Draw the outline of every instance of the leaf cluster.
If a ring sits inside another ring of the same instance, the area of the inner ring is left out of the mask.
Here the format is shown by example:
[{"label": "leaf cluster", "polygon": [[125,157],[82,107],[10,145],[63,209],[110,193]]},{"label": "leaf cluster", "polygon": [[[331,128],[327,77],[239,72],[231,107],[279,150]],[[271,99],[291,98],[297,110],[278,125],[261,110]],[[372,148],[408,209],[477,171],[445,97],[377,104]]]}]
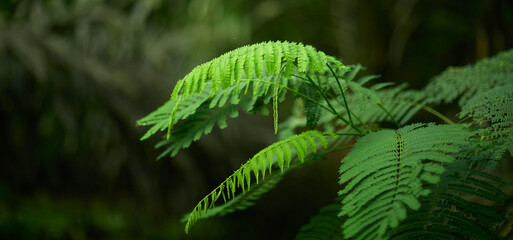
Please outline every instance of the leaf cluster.
[{"label": "leaf cluster", "polygon": [[[326,154],[352,148],[341,161],[339,182],[342,186],[337,203],[324,207],[309,223],[300,229],[297,239],[417,239],[427,238],[460,239],[495,239],[505,219],[504,214],[498,210],[506,199],[503,180],[490,172],[499,162],[504,160],[506,150],[513,152],[513,86],[511,82],[513,50],[462,68],[451,68],[433,79],[423,90],[408,90],[405,85],[394,86],[390,83],[370,83],[379,76],[359,76],[361,65],[345,66],[337,60],[307,45],[287,42],[267,42],[238,48],[197,67],[177,83],[168,102],[154,112],[139,121],[140,125],[153,125],[142,139],[167,129],[168,135],[158,146],[168,145],[163,155],[175,156],[177,152],[211,131],[216,122],[220,128],[226,127],[226,116],[237,118],[239,107],[247,113],[268,113],[266,106],[272,106],[275,132],[280,129],[279,140],[256,154],[200,201],[192,211],[184,217],[186,233],[197,220],[245,209],[274,187],[287,172],[306,163],[325,158]],[[457,115],[462,120],[458,123],[429,106],[458,100],[461,111]],[[290,94],[295,98],[291,116],[278,126],[278,106]],[[409,123],[421,109],[432,114],[447,124],[423,123]],[[221,197],[224,204],[215,206]]]}]

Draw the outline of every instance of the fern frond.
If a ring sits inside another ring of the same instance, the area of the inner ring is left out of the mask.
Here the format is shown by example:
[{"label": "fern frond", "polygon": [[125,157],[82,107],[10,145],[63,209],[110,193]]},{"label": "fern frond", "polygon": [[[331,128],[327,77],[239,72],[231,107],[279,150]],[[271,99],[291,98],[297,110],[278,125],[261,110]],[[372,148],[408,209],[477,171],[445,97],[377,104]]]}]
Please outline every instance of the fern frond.
[{"label": "fern frond", "polygon": [[[216,216],[223,216],[238,210],[244,210],[251,206],[253,206],[258,199],[263,195],[275,187],[281,180],[283,176],[290,168],[288,168],[281,172],[274,173],[249,189],[244,194],[240,194],[223,204],[209,209],[205,212],[198,216],[196,220],[204,219]],[[190,213],[187,213],[181,220],[181,222],[185,222],[189,219]]]},{"label": "fern frond", "polygon": [[[358,116],[362,122],[369,124],[370,123],[391,122],[402,126],[408,122],[418,111],[422,109],[423,105],[420,103],[423,97],[422,93],[420,91],[412,90],[404,90],[405,85],[401,85],[396,87],[376,90],[372,96],[373,100],[367,101],[363,101],[359,108],[353,108],[354,114]],[[356,101],[356,99],[351,99],[350,102]],[[374,90],[372,87],[367,91]]]},{"label": "fern frond", "polygon": [[[469,100],[463,105],[461,113],[459,115],[460,118],[468,117],[472,117],[475,124],[479,125],[474,132],[474,135],[479,145],[494,145],[488,147],[507,149],[507,148],[511,149],[513,145],[512,139],[513,135],[513,84],[505,84],[480,93]],[[513,157],[513,152],[509,152]]]},{"label": "fern frond", "polygon": [[[312,73],[320,73],[328,71],[328,65],[344,73],[348,68],[334,58],[316,50],[311,46],[289,42],[277,42],[266,42],[242,47],[227,53],[213,60],[198,66],[177,83],[171,95],[171,99],[165,105],[146,117],[137,122],[141,125],[153,125],[142,138],[143,140],[160,130],[168,130],[167,143],[173,142],[176,137],[171,140],[171,135],[177,132],[173,129],[183,119],[204,108],[204,103],[209,104],[209,109],[222,108],[227,103],[234,105],[240,105],[247,113],[261,112],[265,114],[267,110],[264,105],[272,104],[275,132],[278,128],[278,103],[283,101],[287,92],[292,92],[296,95],[301,94],[298,89],[312,87],[296,76],[307,72]],[[201,136],[201,133],[193,132],[193,136]],[[176,149],[167,149],[166,152],[175,152]],[[182,146],[187,146],[190,141],[186,141]]]},{"label": "fern frond", "polygon": [[481,60],[474,64],[462,67],[450,67],[439,75],[433,78],[424,90],[427,95],[425,102],[438,104],[441,103],[450,103],[460,96],[459,106],[465,105],[468,100],[475,96],[492,88],[512,83],[513,81],[513,49],[501,53],[491,58]]},{"label": "fern frond", "polygon": [[262,150],[250,159],[244,164],[208,195],[201,200],[191,212],[186,224],[185,231],[187,232],[194,222],[199,219],[205,214],[208,209],[213,208],[216,201],[222,196],[224,200],[235,198],[235,193],[238,189],[242,189],[243,193],[251,189],[252,174],[258,184],[260,180],[264,180],[267,174],[271,174],[273,165],[277,165],[282,172],[286,169],[290,168],[293,154],[297,155],[299,162],[303,163],[308,153],[308,147],[312,153],[316,153],[317,147],[316,139],[325,149],[327,146],[327,139],[323,134],[317,131],[308,131],[300,134],[292,136],[286,139],[276,142]]},{"label": "fern frond", "polygon": [[[326,71],[328,65],[333,65],[339,69],[347,69],[340,62],[331,57],[326,56],[323,52],[317,50],[311,46],[289,42],[278,42],[266,42],[242,47],[226,53],[210,61],[195,68],[188,74],[183,79],[179,80],[171,95],[171,100],[184,98],[193,95],[202,93],[205,89],[196,86],[204,86],[208,84],[212,86],[210,93],[211,96],[218,94],[219,90],[238,85],[243,80],[259,79],[268,75],[282,75],[282,65],[286,68],[281,77],[285,78],[289,78],[293,70],[299,73],[313,72],[322,72]],[[275,131],[277,128],[277,108],[275,99],[273,108],[275,115]],[[170,129],[173,125],[175,115],[171,114]],[[275,98],[278,93],[275,89]]]},{"label": "fern frond", "polygon": [[[385,122],[391,122],[401,127],[408,122],[423,106],[421,102],[425,96],[422,91],[410,90],[405,90],[406,86],[404,84],[397,86],[389,87],[394,84],[388,82],[373,84],[368,87],[362,86],[371,80],[379,77],[373,75],[356,78],[360,65],[355,66],[351,66],[351,72],[347,75],[352,77],[352,81],[344,82],[352,92],[347,98],[348,103],[353,106],[350,113],[358,117],[356,123],[363,124],[375,124]],[[338,108],[343,114],[347,114],[346,109],[341,106]]]},{"label": "fern frond", "polygon": [[[196,98],[192,96],[183,101],[181,106],[177,111],[175,120],[186,118],[188,119],[176,125],[171,132],[170,137],[163,140],[156,145],[157,148],[161,148],[166,147],[164,151],[160,154],[159,159],[167,155],[174,157],[180,150],[189,146],[192,142],[200,139],[202,135],[209,134],[217,121],[220,129],[227,128],[226,117],[236,118],[239,114],[237,105],[241,106],[242,110],[248,113],[262,112],[267,110],[263,105],[268,104],[272,101],[281,102],[285,99],[286,89],[297,90],[281,87],[289,83],[299,88],[300,84],[296,78],[278,80],[276,76],[264,76],[260,81],[242,81],[238,84],[221,90],[220,89],[218,95],[210,96],[206,90]],[[168,126],[170,116],[176,102],[175,100],[169,100],[166,104],[155,111],[146,117],[138,121],[139,124],[155,124],[147,132],[142,139],[149,137],[156,132],[165,130]],[[251,90],[253,94],[245,94],[246,89]],[[207,85],[204,89],[208,90],[211,86]]]},{"label": "fern frond", "polygon": [[400,221],[406,218],[407,209],[418,210],[420,206],[419,197],[428,195],[430,190],[423,188],[422,181],[434,184],[440,180],[439,176],[445,169],[443,165],[453,161],[454,157],[448,154],[459,151],[458,145],[463,144],[466,136],[463,125],[412,124],[397,130],[382,130],[365,136],[358,140],[349,154],[343,159],[340,169],[340,184],[345,184],[344,189],[338,193],[344,196],[340,215],[349,217],[343,224],[345,238],[362,239],[384,239],[388,229],[397,227]]},{"label": "fern frond", "polygon": [[391,239],[432,239],[436,238],[453,239],[499,239],[492,233],[503,219],[502,213],[497,210],[496,205],[501,203],[505,199],[505,195],[502,189],[504,182],[499,178],[482,170],[472,168],[468,165],[473,162],[465,159],[459,159],[449,166],[447,171],[441,175],[442,180],[438,183],[430,187],[432,192],[427,198],[421,199],[422,205],[421,209],[408,215],[407,219],[404,220],[400,226],[391,232]]},{"label": "fern frond", "polygon": [[[341,226],[344,220],[343,218],[338,217],[338,213],[340,212],[341,206],[339,203],[335,203],[322,207],[317,215],[311,218],[308,224],[302,226],[299,231],[295,239],[298,240],[316,239],[317,240],[330,240],[345,239],[342,230]],[[337,202],[341,202],[338,199]]]},{"label": "fern frond", "polygon": [[[168,126],[169,122],[169,118],[172,113],[174,108],[178,104],[176,100],[168,100],[167,102],[156,110],[144,117],[137,121],[137,124],[142,126],[153,125],[143,136],[140,140],[144,140],[159,131],[165,130]],[[209,98],[209,94],[201,94],[194,97],[185,98],[177,109],[175,115],[175,122],[186,118],[194,114],[199,107]]]},{"label": "fern frond", "polygon": [[167,155],[174,157],[182,149],[189,147],[191,143],[200,139],[202,135],[209,134],[217,122],[220,129],[226,128],[227,124],[226,120],[228,116],[235,119],[239,113],[236,105],[227,104],[222,107],[213,109],[209,109],[206,107],[199,108],[194,115],[191,116],[184,122],[173,129],[170,139],[165,138],[155,146],[158,148],[166,147],[167,148],[156,158],[159,159]]},{"label": "fern frond", "polygon": [[[365,76],[358,78],[356,76],[362,67],[359,65],[349,66],[350,72],[342,71],[335,72],[339,81],[338,81],[331,75],[318,75],[318,81],[328,86],[325,92],[331,91],[335,94],[327,100],[333,102],[336,109],[343,117],[349,119],[346,106],[345,101],[349,104],[351,113],[353,117],[355,125],[364,127],[369,132],[373,131],[366,126],[368,125],[379,129],[379,124],[385,122],[392,122],[399,126],[403,126],[420,110],[424,107],[422,100],[426,97],[423,92],[415,90],[405,90],[406,85],[402,85],[390,87],[391,83],[380,83],[368,86],[361,86],[378,76]],[[306,101],[296,102],[293,109],[293,113],[285,122],[281,123],[283,136],[289,136],[298,128],[312,126],[316,123],[321,128],[327,131],[336,132],[343,135],[340,139],[342,141],[347,141],[355,137],[353,128],[334,114],[330,114],[324,109],[317,108],[318,104],[312,107],[311,101]],[[320,100],[321,105],[327,104],[325,100]],[[343,98],[342,92],[347,97]],[[315,89],[310,89],[310,91],[315,91]]]},{"label": "fern frond", "polygon": [[[340,62],[331,57],[327,57],[323,52],[317,50],[311,46],[286,41],[284,42],[276,41],[278,42],[266,42],[242,47],[226,53],[206,63],[199,66],[194,69],[180,81],[186,83],[179,85],[173,90],[172,99],[176,98],[179,95],[186,96],[196,92],[202,92],[203,89],[198,88],[193,83],[200,84],[206,84],[208,79],[212,79],[212,93],[215,94],[220,87],[224,88],[231,86],[242,78],[249,79],[254,77],[259,78],[265,73],[271,75],[280,74],[282,65],[292,65],[299,73],[312,72],[324,72],[327,64],[335,64],[338,68],[343,69],[344,67]],[[241,69],[244,68],[244,77]],[[291,75],[285,75],[286,79]]]},{"label": "fern frond", "polygon": [[321,112],[322,110],[320,106],[311,100],[309,99],[312,99],[318,102],[320,100],[320,96],[315,90],[308,86],[305,86],[300,89],[301,91],[307,98],[303,98],[304,102],[304,112],[306,116],[306,125],[309,129],[313,129],[316,127],[321,116]]},{"label": "fern frond", "polygon": [[[357,84],[358,80],[349,83],[348,87],[352,92],[347,95],[347,100],[350,106],[354,106],[350,110],[355,119],[355,125],[366,127],[370,133],[369,127],[373,130],[379,129],[381,124],[385,122],[395,123],[398,127],[403,126],[417,113],[423,108],[424,104],[421,103],[424,96],[421,91],[413,90],[404,90],[406,86],[402,85],[392,87],[388,87],[390,83],[381,83],[373,85],[367,88]],[[352,129],[343,122],[335,119],[333,115],[327,115],[319,120],[319,124],[328,129],[335,123],[343,128],[336,133],[351,133]],[[344,116],[348,115],[345,107],[341,103],[337,107],[338,111]],[[355,136],[348,135],[343,137],[342,141],[348,141]]]}]

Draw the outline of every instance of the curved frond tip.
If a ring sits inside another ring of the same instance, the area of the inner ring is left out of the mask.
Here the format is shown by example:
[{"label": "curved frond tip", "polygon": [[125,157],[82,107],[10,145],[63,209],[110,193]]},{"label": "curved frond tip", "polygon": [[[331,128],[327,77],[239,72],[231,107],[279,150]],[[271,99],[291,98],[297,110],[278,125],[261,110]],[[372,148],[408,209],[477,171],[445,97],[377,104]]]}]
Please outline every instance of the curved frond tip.
[{"label": "curved frond tip", "polygon": [[[294,135],[286,139],[276,142],[262,150],[250,159],[224,181],[215,189],[201,200],[191,212],[189,215],[185,228],[186,234],[192,225],[206,213],[208,209],[214,208],[218,199],[222,197],[225,203],[229,199],[235,198],[235,194],[238,189],[242,189],[243,193],[251,189],[252,177],[254,177],[257,184],[262,180],[266,178],[266,174],[270,174],[273,166],[277,165],[282,172],[291,167],[291,162],[294,155],[297,155],[299,163],[303,163],[309,152],[308,147],[311,152],[315,153],[317,149],[317,140],[325,149],[328,144],[327,140],[323,133],[316,131],[307,131],[298,135]],[[337,137],[330,133],[324,133],[333,137]]]}]

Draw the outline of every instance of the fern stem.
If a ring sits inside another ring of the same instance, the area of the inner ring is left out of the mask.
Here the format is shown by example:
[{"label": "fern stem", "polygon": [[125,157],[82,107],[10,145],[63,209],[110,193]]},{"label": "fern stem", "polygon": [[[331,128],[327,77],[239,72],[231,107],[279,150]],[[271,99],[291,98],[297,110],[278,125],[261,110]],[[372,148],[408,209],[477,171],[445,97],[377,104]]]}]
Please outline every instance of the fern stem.
[{"label": "fern stem", "polygon": [[278,99],[279,87],[277,86],[275,86],[273,90],[274,90],[273,95],[273,121],[274,131],[276,135],[278,131]]},{"label": "fern stem", "polygon": [[468,119],[473,118],[469,116],[466,117],[457,122],[457,124],[459,124],[467,120]]},{"label": "fern stem", "polygon": [[181,103],[183,99],[183,95],[180,95],[179,99],[178,100],[173,108],[172,112],[169,118],[169,122],[166,136],[166,140],[169,140],[171,136],[171,131],[174,125],[175,117],[176,113],[178,110],[178,108]]},{"label": "fern stem", "polygon": [[340,81],[337,76],[333,70],[329,65],[330,64],[326,64],[334,77],[335,77],[336,81],[342,95],[344,102],[345,107],[348,114],[349,120],[352,126],[354,123],[352,119],[351,115],[347,102],[344,91],[343,90],[341,86]]},{"label": "fern stem", "polygon": [[[352,116],[366,129],[368,133],[372,133],[373,131],[360,119],[357,115],[353,114]],[[298,76],[293,74],[292,76],[302,79],[306,81],[308,80],[300,76]],[[340,102],[334,97],[329,94],[329,92],[328,91],[329,97],[330,97],[336,100],[340,105]],[[331,114],[332,112],[335,116],[339,117],[340,116],[330,110]],[[344,122],[349,125],[353,128],[353,125],[350,124],[345,121]],[[360,136],[362,136],[364,135],[361,131],[360,134]],[[345,109],[349,110],[348,108]],[[353,123],[354,125],[354,122]]]},{"label": "fern stem", "polygon": [[364,133],[357,127],[353,124],[347,120],[333,107],[331,103],[322,90],[313,80],[309,75],[305,73],[305,75],[310,83],[314,86],[325,100],[329,107],[335,115],[349,125],[359,133],[362,134]]},{"label": "fern stem", "polygon": [[397,154],[398,154],[397,159],[397,165],[396,163],[397,168],[395,178],[395,188],[393,197],[392,198],[395,202],[398,191],[400,185],[400,181],[399,177],[401,174],[402,167],[401,166],[403,155],[402,157],[403,151],[403,142],[402,137],[399,133],[398,131],[395,131],[397,139],[397,145],[398,149]]},{"label": "fern stem", "polygon": [[432,108],[428,106],[425,105],[421,108],[424,110],[431,113],[432,114],[436,116],[447,123],[453,125],[451,124],[455,124],[455,123],[444,115]]},{"label": "fern stem", "polygon": [[361,136],[361,134],[349,133],[335,133],[335,135],[342,136],[348,135],[351,136]]},{"label": "fern stem", "polygon": [[357,115],[353,115],[356,119],[368,132],[368,133],[372,133],[373,131],[367,126],[368,125],[364,123]]}]

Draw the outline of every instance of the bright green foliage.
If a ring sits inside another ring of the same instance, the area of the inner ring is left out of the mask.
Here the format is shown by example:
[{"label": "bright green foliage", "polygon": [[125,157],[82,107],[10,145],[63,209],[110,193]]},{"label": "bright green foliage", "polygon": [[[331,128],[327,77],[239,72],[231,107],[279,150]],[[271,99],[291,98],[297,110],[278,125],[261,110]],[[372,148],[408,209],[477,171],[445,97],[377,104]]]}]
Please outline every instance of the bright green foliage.
[{"label": "bright green foliage", "polygon": [[[204,134],[210,133],[216,122],[221,129],[227,127],[226,120],[227,116],[234,118],[238,116],[238,105],[247,113],[260,112],[266,116],[267,110],[264,105],[270,104],[274,97],[274,91],[280,89],[277,99],[280,102],[284,100],[287,90],[281,86],[290,85],[288,89],[294,91],[302,85],[301,79],[293,77],[290,79],[278,79],[274,76],[264,76],[260,81],[242,82],[237,86],[232,86],[225,89],[219,90],[215,96],[210,96],[207,90],[198,95],[186,97],[176,109],[174,123],[186,118],[184,122],[174,127],[170,133],[170,137],[162,140],[156,147],[168,146],[159,157],[160,158],[168,154],[172,157],[176,155],[180,149],[188,147],[193,141],[197,141]],[[153,125],[141,139],[143,140],[159,131],[168,129],[169,118],[173,110],[177,104],[177,100],[169,100],[166,104],[156,110],[144,118],[137,122],[141,125]],[[254,92],[251,94],[245,94],[246,89],[250,89]],[[204,89],[208,90],[211,85],[207,85]],[[310,88],[306,84],[303,88]]]},{"label": "bright green foliage", "polygon": [[299,162],[303,163],[308,153],[308,147],[311,152],[315,153],[317,149],[316,138],[325,149],[328,143],[324,135],[317,131],[308,131],[301,134],[292,136],[286,139],[277,142],[263,149],[244,164],[208,195],[199,202],[189,215],[186,226],[186,233],[196,220],[201,219],[203,215],[207,214],[207,210],[213,208],[217,200],[222,197],[225,202],[229,199],[235,198],[235,193],[239,188],[244,192],[251,189],[252,175],[255,179],[257,184],[266,178],[266,174],[271,174],[273,165],[276,165],[282,172],[291,167],[293,156],[297,156]]},{"label": "bright green foliage", "polygon": [[[189,96],[203,93],[204,89],[207,84],[211,85],[210,96],[218,95],[220,90],[235,86],[238,93],[240,83],[246,81],[256,81],[268,75],[278,75],[282,76],[278,80],[290,78],[293,72],[303,73],[321,73],[326,71],[328,65],[332,65],[337,69],[345,69],[344,65],[332,57],[326,56],[323,52],[315,50],[312,46],[288,42],[281,42],[266,42],[242,47],[226,53],[221,56],[199,66],[195,68],[182,79],[178,81],[171,95],[171,100],[177,100],[170,116],[168,131],[168,139],[175,121],[175,115],[183,99]],[[273,111],[275,132],[277,132],[277,100],[280,89],[276,88],[273,92]],[[253,91],[254,97],[258,92],[259,88],[255,87]],[[276,86],[277,82],[263,82],[264,84],[271,84]],[[278,87],[287,87],[287,83]]]},{"label": "bright green foliage", "polygon": [[439,175],[445,171],[444,165],[453,162],[455,158],[448,154],[459,151],[458,145],[463,144],[466,136],[462,125],[451,125],[413,124],[397,130],[383,130],[368,135],[360,139],[354,146],[350,153],[343,159],[340,169],[340,184],[345,185],[343,190],[338,193],[343,196],[341,216],[349,216],[342,226],[345,237],[356,239],[384,239],[388,228],[395,228],[407,215],[407,209],[418,210],[421,205],[418,199],[421,196],[426,196],[431,192],[423,187],[422,181],[434,184],[441,180]]},{"label": "bright green foliage", "polygon": [[334,64],[339,70],[344,67],[341,63],[332,57],[327,56],[323,53],[308,45],[299,44],[292,42],[278,42],[266,42],[242,47],[226,53],[221,56],[199,66],[195,68],[179,82],[173,91],[170,99],[174,99],[180,94],[185,97],[194,93],[201,93],[208,80],[211,80],[212,89],[210,93],[215,94],[219,89],[239,84],[241,79],[246,79],[261,78],[265,73],[270,75],[275,74],[283,74],[283,77],[289,78],[292,72],[296,70],[301,73],[312,72],[324,72],[326,68],[326,64]]},{"label": "bright green foliage", "polygon": [[[247,113],[270,113],[266,106],[272,106],[275,131],[278,127],[277,106],[291,93],[295,98],[291,116],[280,124],[280,140],[270,145],[251,158],[210,193],[206,195],[184,219],[186,233],[197,220],[245,209],[274,187],[288,171],[325,157],[328,153],[353,148],[342,160],[339,173],[342,186],[337,204],[326,206],[299,231],[297,239],[498,239],[497,229],[505,222],[504,214],[497,209],[506,201],[502,179],[488,172],[505,159],[506,148],[513,154],[513,77],[513,50],[463,68],[451,68],[433,79],[423,90],[407,90],[405,85],[394,86],[390,83],[371,83],[375,75],[359,77],[360,65],[346,67],[334,58],[305,45],[286,42],[267,42],[239,48],[197,67],[177,83],[169,101],[148,116],[137,122],[142,125],[153,125],[142,139],[167,129],[169,135],[156,146],[166,148],[161,156],[174,156],[202,136],[211,132],[216,123],[221,129],[226,127],[226,117],[237,117],[240,109]],[[427,104],[450,103],[459,97],[461,111],[458,115],[463,123],[457,124]],[[422,109],[445,121],[446,125],[431,123],[410,123],[412,118]],[[318,152],[318,142],[326,149]],[[215,206],[220,197],[225,204]]]},{"label": "bright green foliage", "polygon": [[[218,215],[223,216],[238,210],[244,210],[251,206],[253,206],[258,199],[264,194],[270,190],[281,180],[283,175],[291,168],[287,168],[283,171],[274,173],[270,176],[261,181],[253,186],[243,194],[238,195],[220,206],[210,208],[204,213],[199,215],[196,219],[197,220],[213,217]],[[191,214],[186,214],[181,221],[183,222],[187,222]]]},{"label": "bright green foliage", "polygon": [[[137,122],[141,125],[153,125],[141,139],[144,140],[159,131],[167,130],[168,134],[166,139],[159,143],[158,147],[167,146],[159,158],[168,154],[172,157],[176,155],[180,149],[188,147],[193,141],[197,141],[202,135],[210,133],[216,121],[221,129],[226,127],[226,116],[238,117],[238,105],[246,112],[251,113],[260,112],[266,116],[267,110],[264,105],[272,105],[275,131],[278,129],[278,103],[284,100],[288,91],[297,95],[317,98],[318,94],[311,84],[296,75],[308,73],[312,74],[328,72],[328,64],[342,73],[348,69],[337,60],[307,45],[285,42],[268,42],[242,47],[232,51],[197,67],[177,83],[169,101],[152,113]],[[319,107],[310,103],[313,113],[312,124],[320,115]],[[271,71],[266,64],[270,61],[275,68]],[[182,125],[174,127],[179,121],[187,119]],[[225,67],[227,63],[233,64],[233,67]]]},{"label": "bright green foliage", "polygon": [[[141,139],[142,140],[146,139],[157,132],[166,129],[168,126],[169,117],[174,108],[177,103],[177,100],[168,100],[164,105],[160,107],[156,110],[143,118],[137,121],[137,124],[145,126],[146,125],[153,125],[146,133]],[[194,114],[199,107],[209,98],[209,94],[202,94],[194,97],[188,98],[182,101],[180,106],[175,113],[175,117],[176,121],[186,118]]]}]

